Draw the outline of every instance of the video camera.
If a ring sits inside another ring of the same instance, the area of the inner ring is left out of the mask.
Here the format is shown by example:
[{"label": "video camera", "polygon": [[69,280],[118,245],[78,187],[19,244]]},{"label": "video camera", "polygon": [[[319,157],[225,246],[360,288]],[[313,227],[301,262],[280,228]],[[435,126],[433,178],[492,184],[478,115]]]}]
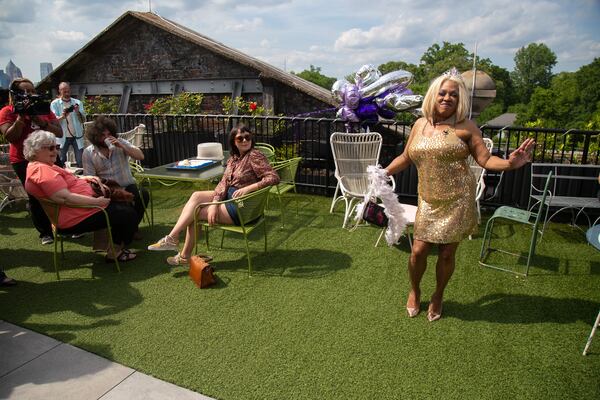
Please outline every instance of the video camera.
[{"label": "video camera", "polygon": [[23,115],[44,115],[50,113],[50,102],[43,96],[35,94],[29,94],[21,92],[18,92],[11,90],[13,101],[14,112]]},{"label": "video camera", "polygon": [[70,113],[74,111],[74,107],[76,106],[72,105],[68,107],[63,110],[67,113]]}]

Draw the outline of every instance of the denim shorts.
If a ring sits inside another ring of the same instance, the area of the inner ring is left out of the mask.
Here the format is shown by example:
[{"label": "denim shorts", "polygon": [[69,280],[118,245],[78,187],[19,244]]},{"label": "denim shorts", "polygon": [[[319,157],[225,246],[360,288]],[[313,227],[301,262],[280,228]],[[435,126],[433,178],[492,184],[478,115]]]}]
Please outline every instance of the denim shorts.
[{"label": "denim shorts", "polygon": [[[241,225],[241,223],[238,217],[236,205],[232,203],[226,203],[226,209],[234,224],[235,225]],[[238,189],[234,187],[229,187],[227,191],[227,200],[228,200],[232,199],[233,193]]]}]

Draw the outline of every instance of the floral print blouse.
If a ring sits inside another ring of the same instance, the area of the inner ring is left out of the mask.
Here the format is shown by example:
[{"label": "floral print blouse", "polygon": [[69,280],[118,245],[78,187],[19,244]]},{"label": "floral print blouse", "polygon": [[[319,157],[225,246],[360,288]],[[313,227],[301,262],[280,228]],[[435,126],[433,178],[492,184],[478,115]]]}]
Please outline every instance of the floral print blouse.
[{"label": "floral print blouse", "polygon": [[223,177],[215,189],[214,194],[213,201],[221,201],[226,199],[228,187],[242,188],[258,182],[259,186],[257,190],[271,185],[275,185],[279,183],[279,177],[270,164],[264,154],[255,149],[252,149],[243,156],[232,155],[229,159]]}]

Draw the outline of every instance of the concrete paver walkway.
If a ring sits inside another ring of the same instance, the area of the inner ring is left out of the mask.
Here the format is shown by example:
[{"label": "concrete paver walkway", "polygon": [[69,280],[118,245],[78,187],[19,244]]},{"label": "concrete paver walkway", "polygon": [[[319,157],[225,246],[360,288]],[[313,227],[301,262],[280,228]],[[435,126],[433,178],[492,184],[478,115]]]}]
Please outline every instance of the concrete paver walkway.
[{"label": "concrete paver walkway", "polygon": [[208,397],[157,379],[103,358],[89,352],[21,327],[0,320],[0,399],[13,399],[26,400],[30,399],[131,400],[175,399],[180,400],[213,400]]}]

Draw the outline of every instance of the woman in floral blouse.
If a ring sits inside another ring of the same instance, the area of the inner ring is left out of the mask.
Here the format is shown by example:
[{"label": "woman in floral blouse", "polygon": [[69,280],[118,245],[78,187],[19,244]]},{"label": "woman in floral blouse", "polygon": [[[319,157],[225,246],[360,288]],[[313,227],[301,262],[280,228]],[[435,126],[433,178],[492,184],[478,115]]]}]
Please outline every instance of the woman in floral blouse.
[{"label": "woman in floral blouse", "polygon": [[[214,191],[202,191],[194,192],[186,204],[177,222],[168,235],[162,238],[158,242],[148,246],[148,250],[159,251],[170,250],[179,251],[179,236],[182,231],[186,231],[185,243],[182,250],[173,257],[168,257],[167,262],[171,265],[183,265],[187,264],[196,240],[194,228],[194,210],[199,203],[217,202],[233,198],[237,198],[265,187],[279,183],[279,178],[264,155],[254,148],[253,135],[247,127],[241,125],[231,130],[229,137],[230,155],[223,177]],[[211,225],[218,224],[240,225],[234,204],[216,204],[200,209],[199,218],[206,221]]]}]

